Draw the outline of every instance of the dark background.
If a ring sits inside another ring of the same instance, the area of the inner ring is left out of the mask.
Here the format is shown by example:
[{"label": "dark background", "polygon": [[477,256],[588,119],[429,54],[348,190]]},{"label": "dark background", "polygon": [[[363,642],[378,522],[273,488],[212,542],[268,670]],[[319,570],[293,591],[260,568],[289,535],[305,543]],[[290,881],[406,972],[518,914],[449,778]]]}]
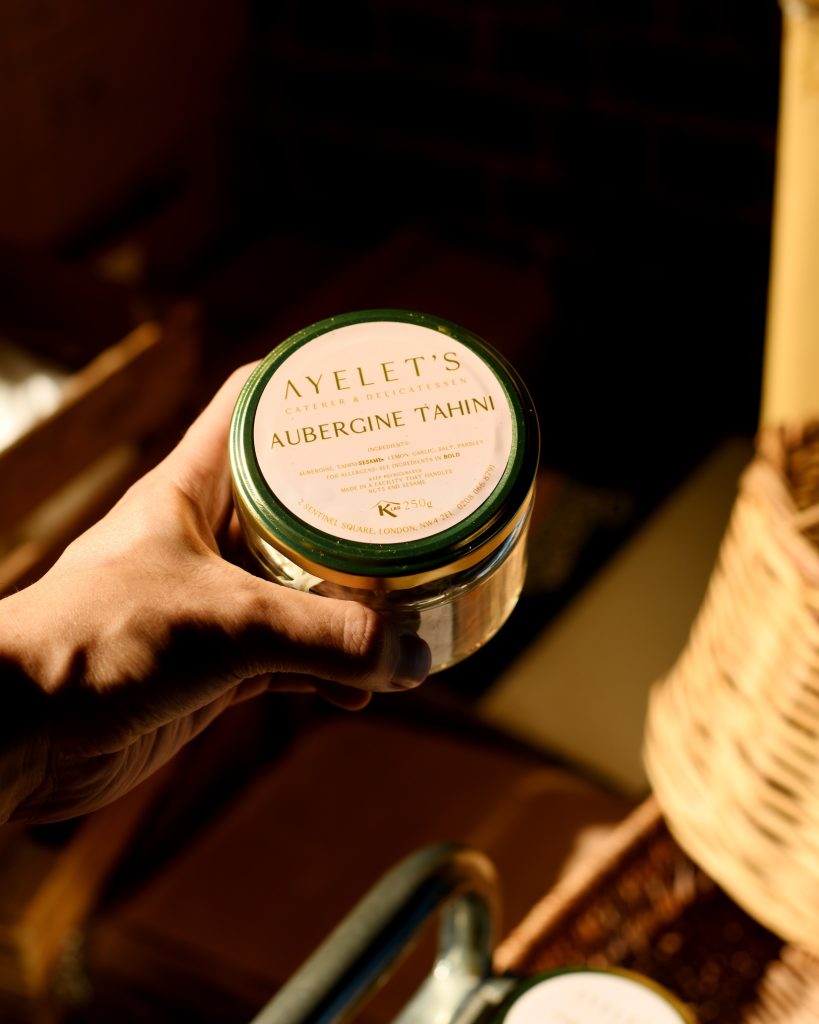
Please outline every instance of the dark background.
[{"label": "dark background", "polygon": [[424,0],[361,0],[332,4],[166,0],[116,6],[96,1],[0,3],[0,121],[5,123],[6,154],[0,178],[0,238],[125,284],[150,305],[190,294],[203,305],[207,338],[205,377],[209,386],[240,359],[260,354],[307,320],[362,306],[411,305],[462,321],[506,351],[527,377],[541,413],[545,463],[593,484],[625,489],[649,507],[726,434],[754,432],[759,397],[768,266],[777,106],[780,14],[772,0],[628,0],[624,3]]},{"label": "dark background", "polygon": [[773,4],[686,0],[633,0],[627,3],[430,3],[342,3],[320,18],[309,4],[256,5],[243,137],[249,148],[241,175],[246,215],[262,210],[274,225],[284,206],[298,223],[364,241],[410,222],[536,269],[546,301],[542,326],[531,339],[523,364],[543,370],[529,378],[540,407],[547,461],[639,489],[642,476],[671,477],[724,432],[754,430],[758,397],[768,259],[778,67],[778,12]]}]

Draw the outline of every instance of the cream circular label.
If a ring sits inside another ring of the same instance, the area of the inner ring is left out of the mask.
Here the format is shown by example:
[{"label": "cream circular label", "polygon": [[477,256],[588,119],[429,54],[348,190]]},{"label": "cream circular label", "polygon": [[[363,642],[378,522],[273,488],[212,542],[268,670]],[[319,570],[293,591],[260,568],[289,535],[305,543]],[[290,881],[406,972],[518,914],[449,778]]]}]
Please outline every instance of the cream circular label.
[{"label": "cream circular label", "polygon": [[503,1019],[503,1024],[682,1024],[685,1018],[661,994],[632,978],[614,973],[577,971],[553,976],[529,988],[510,1008]]},{"label": "cream circular label", "polygon": [[444,333],[412,322],[372,321],[335,328],[298,347],[274,370],[259,400],[254,423],[255,452],[260,470],[274,494],[291,513],[312,526],[340,538],[375,544],[411,541],[432,536],[463,521],[488,499],[504,475],[514,443],[514,419],[506,393],[494,371],[476,352]]}]

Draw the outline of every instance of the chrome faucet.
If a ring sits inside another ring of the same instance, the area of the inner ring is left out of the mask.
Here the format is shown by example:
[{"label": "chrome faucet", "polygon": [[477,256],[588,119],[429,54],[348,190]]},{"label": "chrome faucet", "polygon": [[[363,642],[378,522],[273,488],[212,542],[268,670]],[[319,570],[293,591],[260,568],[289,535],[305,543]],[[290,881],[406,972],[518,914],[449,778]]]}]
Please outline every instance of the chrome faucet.
[{"label": "chrome faucet", "polygon": [[491,964],[498,896],[496,872],[490,861],[478,851],[456,844],[436,844],[408,856],[381,879],[252,1021],[252,1024],[340,1024],[351,1019],[372,992],[396,967],[423,923],[435,912],[441,910],[437,956],[430,974],[393,1024],[469,1024],[500,1002],[512,984],[511,980],[493,977]]}]

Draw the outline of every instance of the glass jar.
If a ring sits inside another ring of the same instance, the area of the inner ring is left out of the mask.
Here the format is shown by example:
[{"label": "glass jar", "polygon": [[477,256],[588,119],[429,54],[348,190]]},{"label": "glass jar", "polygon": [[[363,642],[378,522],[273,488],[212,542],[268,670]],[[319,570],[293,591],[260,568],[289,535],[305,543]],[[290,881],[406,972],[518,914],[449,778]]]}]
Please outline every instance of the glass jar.
[{"label": "glass jar", "polygon": [[237,402],[231,428],[230,454],[236,507],[249,551],[262,574],[287,587],[366,603],[405,630],[418,633],[432,648],[432,672],[456,663],[488,641],[508,618],[522,589],[526,563],[525,548],[539,452],[538,424],[532,402],[520,377],[499,353],[466,329],[430,315],[396,310],[373,310],[331,317],[288,338],[254,369]]}]

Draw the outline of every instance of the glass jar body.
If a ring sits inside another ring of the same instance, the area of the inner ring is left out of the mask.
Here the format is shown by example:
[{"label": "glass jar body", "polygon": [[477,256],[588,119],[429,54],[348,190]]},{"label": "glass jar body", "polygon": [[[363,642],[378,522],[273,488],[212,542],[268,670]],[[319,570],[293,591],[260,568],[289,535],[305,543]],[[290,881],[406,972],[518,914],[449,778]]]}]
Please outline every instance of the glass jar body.
[{"label": "glass jar body", "polygon": [[405,588],[342,585],[309,573],[294,563],[255,530],[252,522],[238,508],[247,548],[252,558],[254,571],[277,584],[323,596],[357,601],[374,609],[403,631],[417,633],[431,648],[431,673],[440,671],[463,660],[490,640],[507,620],[519,599],[526,573],[526,544],[533,496],[531,494],[514,529],[490,554],[474,565],[453,571],[429,582]]}]

